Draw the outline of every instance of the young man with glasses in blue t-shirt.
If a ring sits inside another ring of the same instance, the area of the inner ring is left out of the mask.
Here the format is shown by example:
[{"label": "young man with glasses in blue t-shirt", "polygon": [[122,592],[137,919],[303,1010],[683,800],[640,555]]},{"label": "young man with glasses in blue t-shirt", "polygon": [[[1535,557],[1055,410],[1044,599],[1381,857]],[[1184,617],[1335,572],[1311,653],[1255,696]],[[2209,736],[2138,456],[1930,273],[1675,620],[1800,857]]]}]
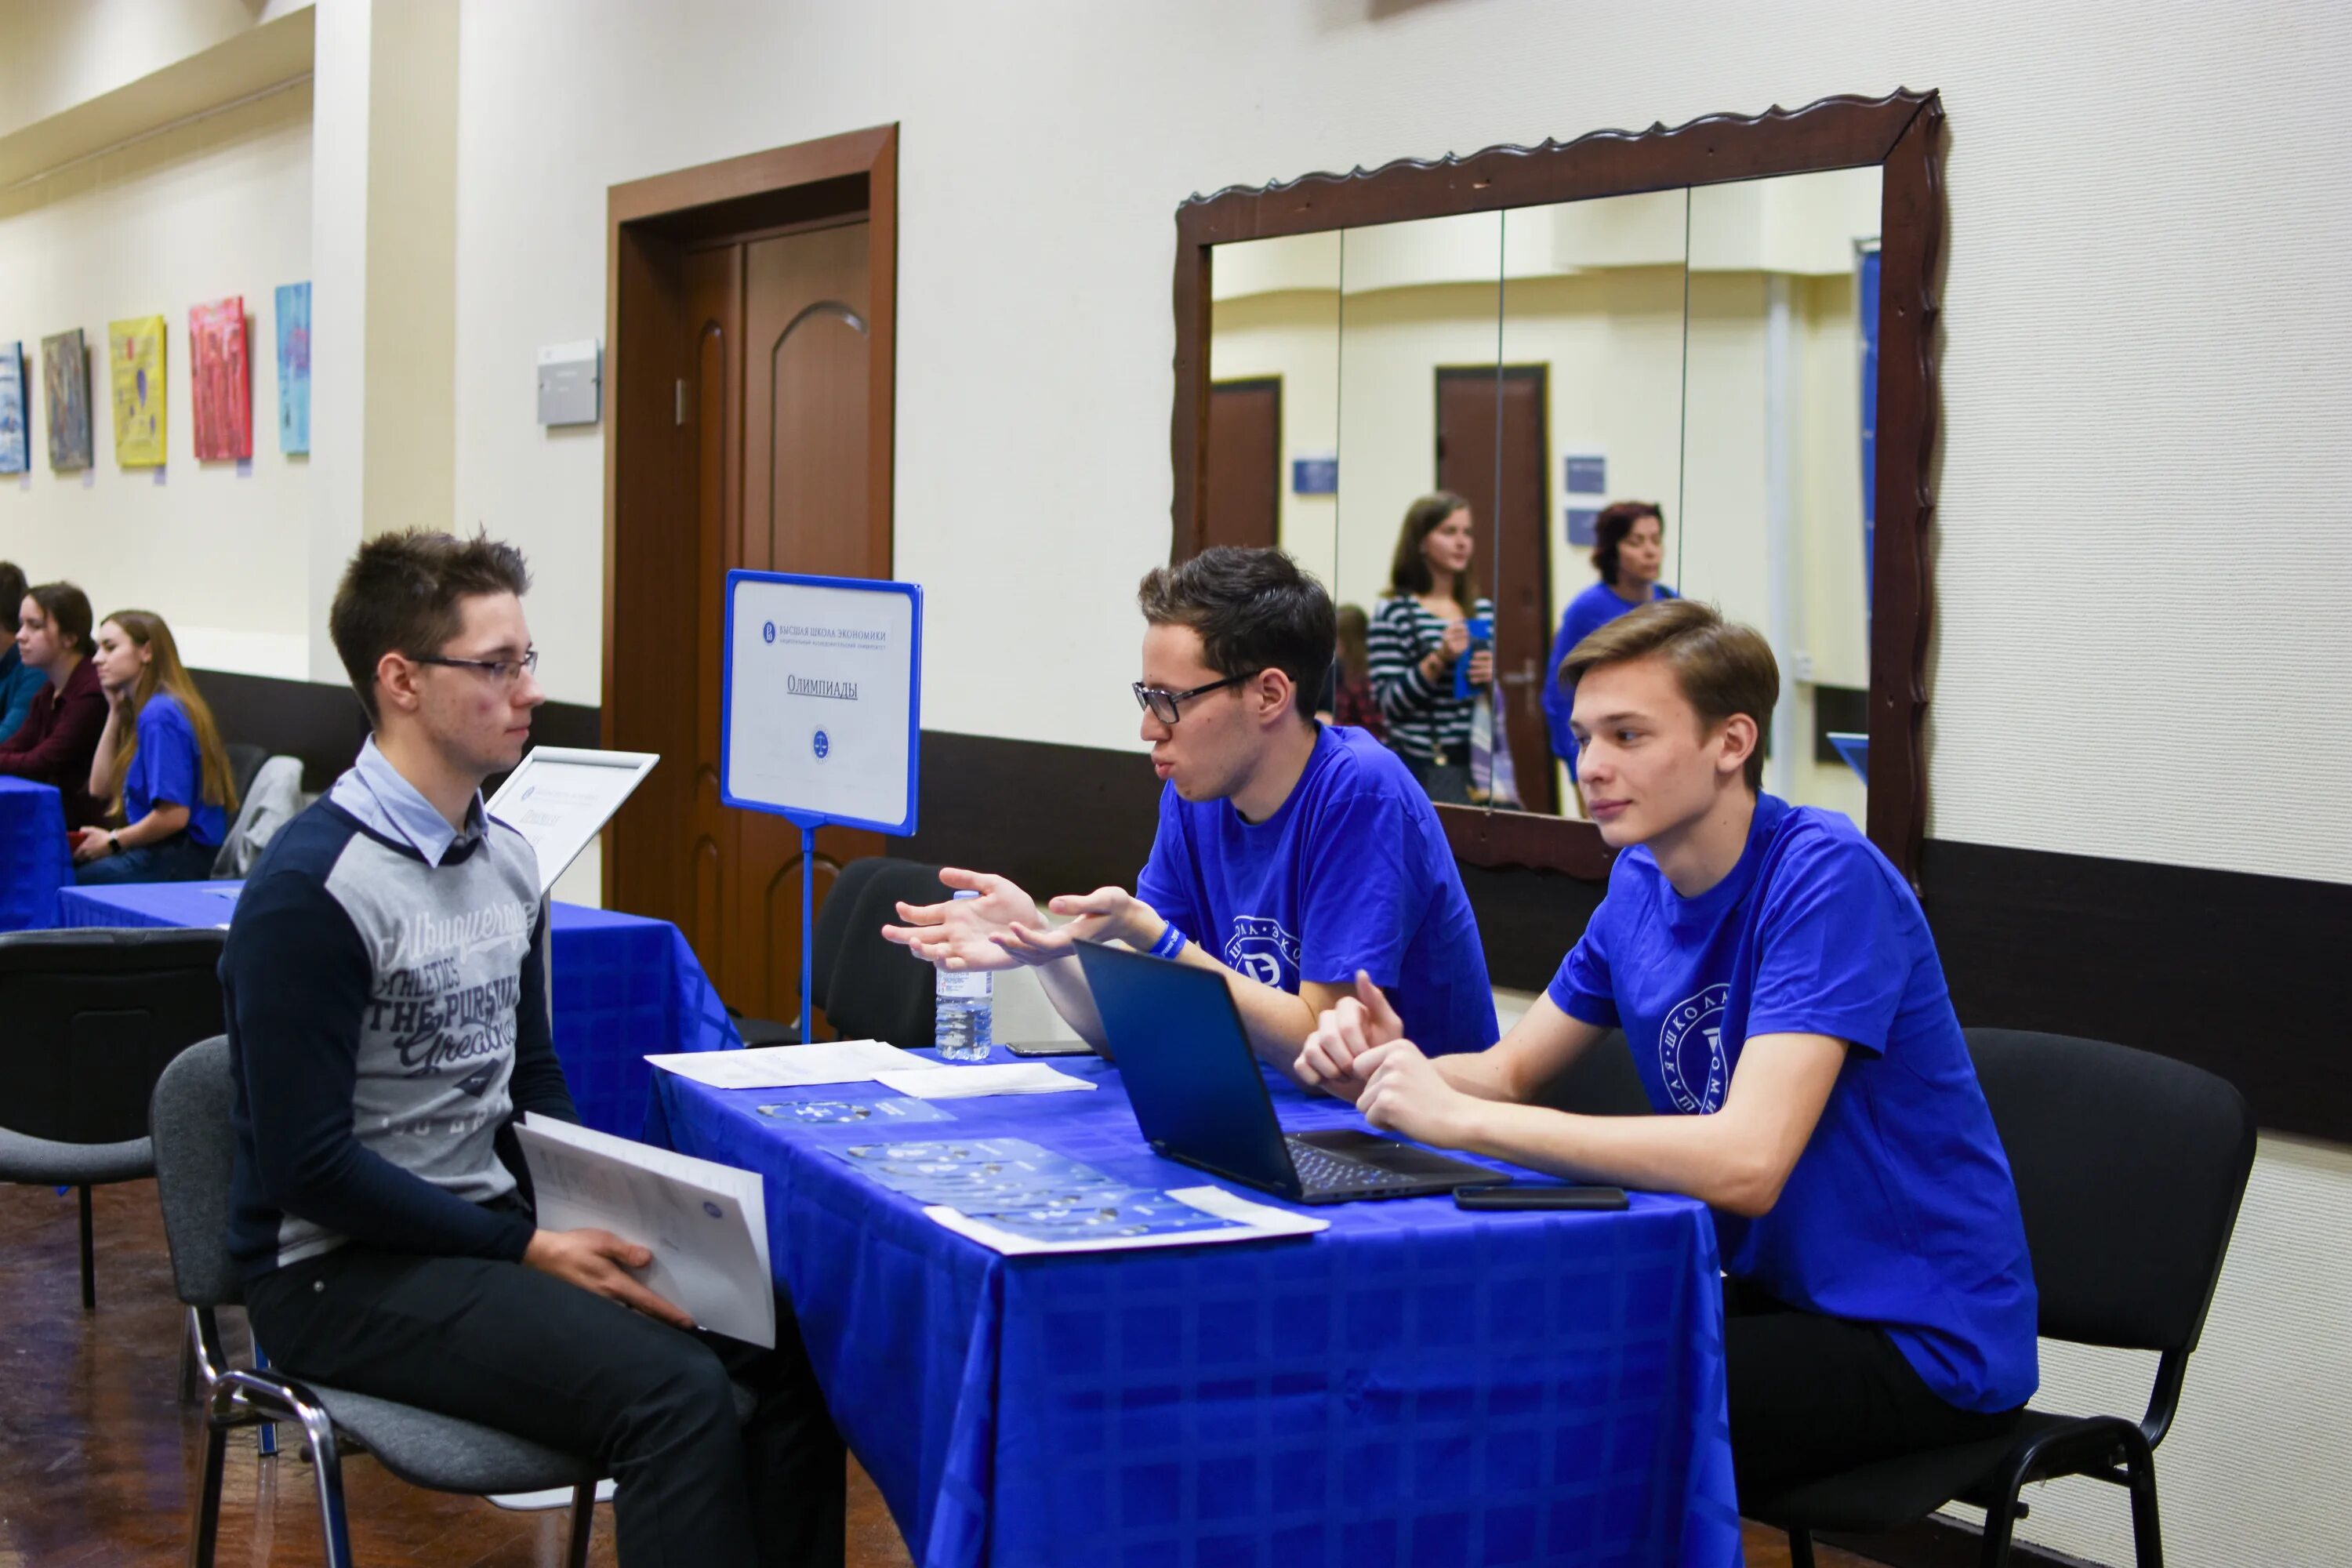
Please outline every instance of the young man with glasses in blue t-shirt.
[{"label": "young man with glasses in blue t-shirt", "polygon": [[1393,753],[1360,729],[1319,725],[1308,710],[1334,656],[1336,616],[1326,592],[1278,550],[1217,547],[1144,577],[1138,596],[1148,624],[1135,693],[1162,790],[1155,843],[1132,894],[1115,886],[1050,900],[1069,924],[1049,929],[1031,896],[1005,878],[950,868],[940,879],[979,898],[898,910],[903,921],[884,934],[952,969],[1034,965],[1055,1007],[1092,1045],[1104,1045],[1100,1023],[1074,953],[1073,938],[1109,941],[1224,973],[1254,1048],[1266,1061],[1292,1070],[1318,1015],[1347,994],[1353,977],[1365,974],[1433,1051],[1475,1050],[1494,1042],[1496,1020],[1477,930],[1445,838],[1428,800]]},{"label": "young man with glasses in blue t-shirt", "polygon": [[[1327,1013],[1300,1057],[1300,1076],[1352,1098],[1374,1127],[1544,1170],[1697,1197],[1712,1206],[1726,1274],[1727,1404],[1741,1494],[1751,1497],[1903,1450],[1999,1435],[2037,1386],[2036,1297],[2016,1193],[1916,897],[1890,863],[1843,816],[1762,795],[1760,746],[1780,683],[1764,639],[1702,605],[1680,600],[1639,608],[1587,636],[1564,659],[1585,801],[1606,842],[1620,849],[1605,900],[1544,995],[1491,1051],[1432,1062],[1410,1028],[1370,990]],[[1524,1102],[1613,1026],[1622,1027],[1657,1115],[1583,1117]]]}]

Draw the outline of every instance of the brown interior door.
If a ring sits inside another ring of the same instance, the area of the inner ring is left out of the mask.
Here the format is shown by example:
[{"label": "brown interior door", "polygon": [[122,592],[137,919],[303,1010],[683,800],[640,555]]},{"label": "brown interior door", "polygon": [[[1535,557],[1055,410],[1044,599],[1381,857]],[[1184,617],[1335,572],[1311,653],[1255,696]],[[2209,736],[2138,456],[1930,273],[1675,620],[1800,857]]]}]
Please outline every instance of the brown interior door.
[{"label": "brown interior door", "polygon": [[[622,256],[620,304],[629,353],[614,403],[626,434],[619,452],[614,633],[620,652],[612,702],[616,746],[660,752],[665,759],[615,820],[609,841],[615,906],[674,921],[729,1004],[751,1016],[789,1021],[798,1017],[802,876],[799,829],[780,816],[721,806],[719,797],[724,573],[737,567],[850,576],[887,576],[887,545],[867,526],[873,342],[867,303],[867,226],[862,221],[687,249],[640,237]],[[828,827],[818,834],[816,897],[819,907],[845,860],[883,852],[881,834]]]},{"label": "brown interior door", "polygon": [[1547,386],[1543,366],[1505,366],[1498,380],[1494,368],[1441,369],[1436,374],[1438,488],[1460,494],[1472,504],[1475,545],[1473,571],[1494,598],[1496,619],[1495,663],[1505,708],[1505,721],[1523,807],[1548,815],[1555,809],[1551,761],[1541,707],[1541,672],[1552,634],[1547,550]]},{"label": "brown interior door", "polygon": [[1281,481],[1279,377],[1216,383],[1211,386],[1203,548],[1213,545],[1273,546],[1278,542]]}]

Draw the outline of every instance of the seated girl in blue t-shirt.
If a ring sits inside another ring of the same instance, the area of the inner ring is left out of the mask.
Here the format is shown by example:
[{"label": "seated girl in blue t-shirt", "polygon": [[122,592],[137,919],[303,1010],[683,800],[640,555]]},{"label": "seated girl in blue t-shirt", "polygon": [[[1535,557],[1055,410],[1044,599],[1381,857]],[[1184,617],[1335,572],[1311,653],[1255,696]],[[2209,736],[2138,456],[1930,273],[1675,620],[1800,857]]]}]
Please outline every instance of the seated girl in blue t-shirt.
[{"label": "seated girl in blue t-shirt", "polygon": [[[1734,1467],[1742,1497],[1753,1497],[1897,1453],[2003,1434],[2037,1385],[2037,1298],[2014,1184],[1916,897],[1891,864],[1843,816],[1762,795],[1760,743],[1779,687],[1775,660],[1760,635],[1679,599],[1637,608],[1589,635],[1566,658],[1585,804],[1616,858],[1605,899],[1545,994],[1492,1049],[1433,1060],[1370,987],[1324,1014],[1300,1057],[1298,1075],[1354,1100],[1373,1127],[1542,1170],[1696,1197],[1711,1205],[1725,1273],[1727,1386]],[[1622,1028],[1656,1115],[1594,1118],[1527,1103],[1612,1027]]]},{"label": "seated girl in blue t-shirt", "polygon": [[173,636],[160,616],[126,609],[108,616],[99,628],[93,662],[108,702],[108,718],[93,760],[89,789],[123,826],[79,829],[73,837],[77,883],[83,885],[204,879],[209,874],[237,803],[230,767],[212,714],[181,662]]}]

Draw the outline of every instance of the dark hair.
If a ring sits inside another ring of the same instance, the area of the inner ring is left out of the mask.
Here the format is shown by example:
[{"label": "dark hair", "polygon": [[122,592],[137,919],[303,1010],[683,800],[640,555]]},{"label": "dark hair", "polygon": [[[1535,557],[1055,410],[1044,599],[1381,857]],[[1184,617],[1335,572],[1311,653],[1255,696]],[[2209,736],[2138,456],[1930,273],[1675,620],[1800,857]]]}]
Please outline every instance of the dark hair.
[{"label": "dark hair", "polygon": [[1307,718],[1332,660],[1336,639],[1334,609],[1323,587],[1280,550],[1269,547],[1213,546],[1176,565],[1153,568],[1139,584],[1138,603],[1150,625],[1185,625],[1200,635],[1206,664],[1222,676],[1248,676],[1267,668],[1280,668],[1293,683],[1295,712]]},{"label": "dark hair", "polygon": [[50,623],[53,631],[85,658],[93,651],[92,633],[93,616],[90,603],[82,591],[70,582],[61,581],[32,586],[20,597],[28,597],[39,605]]},{"label": "dark hair", "polygon": [[1612,503],[1599,513],[1594,525],[1595,546],[1591,558],[1604,583],[1614,587],[1619,578],[1618,549],[1636,523],[1643,517],[1655,517],[1659,522],[1662,536],[1666,522],[1659,503],[1630,500]]},{"label": "dark hair", "polygon": [[20,605],[28,590],[27,577],[14,562],[0,561],[0,623],[12,634],[18,628]]},{"label": "dark hair", "polygon": [[1709,731],[1734,714],[1748,714],[1758,727],[1757,744],[1744,763],[1745,779],[1752,793],[1762,789],[1764,734],[1769,731],[1780,685],[1777,662],[1766,639],[1752,627],[1726,620],[1712,605],[1690,599],[1667,599],[1637,607],[1591,632],[1565,657],[1556,676],[1564,687],[1573,689],[1589,670],[1652,657],[1663,658],[1673,669],[1682,693]]},{"label": "dark hair", "polygon": [[1357,605],[1348,604],[1338,606],[1336,617],[1338,658],[1346,674],[1351,679],[1368,677],[1370,666],[1368,639],[1369,621],[1366,612]]},{"label": "dark hair", "polygon": [[530,584],[523,557],[513,546],[478,535],[470,541],[434,531],[415,530],[385,534],[362,544],[342,574],[330,611],[330,637],[373,725],[379,718],[374,692],[376,668],[384,653],[397,651],[413,658],[432,657],[462,629],[462,599],[504,593],[525,595]]},{"label": "dark hair", "polygon": [[[1452,492],[1437,491],[1418,499],[1407,509],[1399,534],[1392,562],[1389,590],[1391,596],[1407,596],[1433,592],[1433,576],[1421,547],[1425,538],[1455,512],[1469,509],[1469,501]],[[1466,612],[1476,597],[1475,587],[1467,571],[1454,574],[1453,594]]]}]

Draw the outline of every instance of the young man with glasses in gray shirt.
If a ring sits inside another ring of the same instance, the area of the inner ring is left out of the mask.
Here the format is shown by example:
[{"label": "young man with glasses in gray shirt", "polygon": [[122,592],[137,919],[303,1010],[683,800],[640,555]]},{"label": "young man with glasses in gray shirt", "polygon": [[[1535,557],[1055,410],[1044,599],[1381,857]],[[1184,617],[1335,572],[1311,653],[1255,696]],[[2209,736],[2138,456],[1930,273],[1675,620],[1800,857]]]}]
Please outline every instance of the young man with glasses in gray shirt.
[{"label": "young man with glasses in gray shirt", "polygon": [[[688,1316],[632,1277],[650,1255],[603,1230],[549,1231],[535,1225],[509,1127],[524,1112],[577,1121],[551,1037],[549,917],[534,851],[518,831],[485,815],[480,784],[520,761],[541,693],[520,600],[529,584],[520,553],[506,544],[415,531],[371,540],[345,571],[330,630],[373,728],[355,766],[273,839],[240,897],[222,966],[235,1092],[231,1241],[257,1341],[288,1373],[483,1424],[600,1461],[618,1481],[614,1521],[620,1562],[833,1565],[843,1562],[845,1455],[782,1303],[774,1353],[692,1331]],[[732,1382],[753,1393],[756,1414],[739,1426]]]}]

